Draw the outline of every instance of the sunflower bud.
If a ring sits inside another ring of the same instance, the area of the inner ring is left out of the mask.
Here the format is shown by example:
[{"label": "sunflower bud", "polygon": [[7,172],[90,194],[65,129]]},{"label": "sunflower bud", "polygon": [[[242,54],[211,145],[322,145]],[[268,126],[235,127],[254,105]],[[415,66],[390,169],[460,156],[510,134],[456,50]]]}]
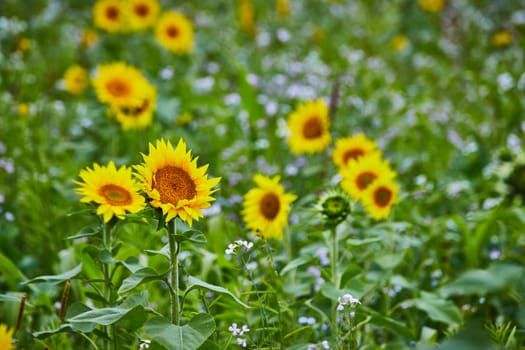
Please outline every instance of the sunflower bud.
[{"label": "sunflower bud", "polygon": [[315,205],[315,210],[320,213],[324,220],[327,226],[334,226],[340,223],[345,220],[351,211],[351,205],[349,197],[343,192],[337,189],[331,189],[324,194],[318,201]]}]

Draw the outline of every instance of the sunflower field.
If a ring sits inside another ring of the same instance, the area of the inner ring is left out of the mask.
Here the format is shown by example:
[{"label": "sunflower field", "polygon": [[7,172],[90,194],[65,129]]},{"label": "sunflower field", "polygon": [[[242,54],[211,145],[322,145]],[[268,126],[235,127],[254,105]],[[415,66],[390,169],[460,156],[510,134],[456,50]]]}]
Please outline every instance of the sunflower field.
[{"label": "sunflower field", "polygon": [[390,349],[444,350],[525,349],[525,0],[0,0],[0,350],[77,350],[174,349],[178,350],[275,349],[303,350]]}]

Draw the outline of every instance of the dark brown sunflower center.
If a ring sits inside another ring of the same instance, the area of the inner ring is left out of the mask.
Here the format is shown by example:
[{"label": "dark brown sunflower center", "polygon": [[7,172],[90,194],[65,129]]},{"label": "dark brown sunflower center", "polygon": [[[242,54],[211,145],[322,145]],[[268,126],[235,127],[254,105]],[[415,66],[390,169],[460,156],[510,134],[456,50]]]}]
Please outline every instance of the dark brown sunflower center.
[{"label": "dark brown sunflower center", "polygon": [[271,220],[275,219],[279,212],[280,208],[280,201],[277,195],[270,193],[266,193],[260,202],[260,212],[266,219]]},{"label": "dark brown sunflower center", "polygon": [[179,34],[179,28],[175,26],[171,25],[166,28],[166,35],[171,38],[176,38]]},{"label": "dark brown sunflower center", "polygon": [[146,4],[140,3],[141,4],[137,4],[134,8],[134,12],[140,17],[147,17],[149,13],[149,8]]},{"label": "dark brown sunflower center", "polygon": [[122,187],[112,184],[102,186],[99,190],[99,194],[104,197],[107,202],[111,205],[118,206],[129,205],[132,201],[132,197],[129,191]]},{"label": "dark brown sunflower center", "polygon": [[345,165],[351,160],[356,160],[360,157],[364,155],[366,153],[361,149],[357,148],[355,149],[351,149],[345,152],[343,156],[343,162]]},{"label": "dark brown sunflower center", "polygon": [[117,79],[116,79],[109,81],[106,85],[106,89],[107,89],[109,93],[115,97],[120,97],[129,94],[130,90],[128,83],[127,85],[124,81]]},{"label": "dark brown sunflower center", "polygon": [[313,139],[317,138],[321,136],[323,131],[321,122],[320,121],[318,117],[319,116],[312,116],[307,120],[303,126],[303,134],[304,138],[309,139]]},{"label": "dark brown sunflower center", "polygon": [[172,166],[167,166],[156,171],[155,178],[154,187],[159,193],[161,202],[176,205],[181,199],[191,199],[195,197],[197,193],[196,190],[196,185],[187,172],[180,168]]},{"label": "dark brown sunflower center", "polygon": [[356,179],[356,184],[359,189],[359,190],[363,190],[367,188],[377,177],[377,175],[371,172],[364,172],[360,174],[359,174]]},{"label": "dark brown sunflower center", "polygon": [[380,187],[374,191],[374,195],[373,196],[375,204],[380,207],[385,207],[389,205],[393,196],[392,192],[389,188],[382,186]]},{"label": "dark brown sunflower center", "polygon": [[115,7],[111,6],[107,7],[105,12],[106,16],[109,20],[117,20],[119,16],[119,9]]},{"label": "dark brown sunflower center", "polygon": [[145,111],[146,111],[149,106],[149,100],[145,99],[141,105],[137,107],[123,107],[119,110],[127,116],[132,117],[138,117]]}]

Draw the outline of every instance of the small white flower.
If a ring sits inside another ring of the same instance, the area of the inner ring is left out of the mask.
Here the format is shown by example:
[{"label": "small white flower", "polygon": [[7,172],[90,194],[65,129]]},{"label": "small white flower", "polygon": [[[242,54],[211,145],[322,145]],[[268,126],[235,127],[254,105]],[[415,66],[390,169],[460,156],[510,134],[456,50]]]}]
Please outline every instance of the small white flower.
[{"label": "small white flower", "polygon": [[237,323],[232,323],[232,324],[228,329],[231,333],[232,331],[232,335],[235,336],[239,335],[239,334],[241,330],[237,327]]},{"label": "small white flower", "polygon": [[247,348],[245,347],[247,346],[246,339],[240,338],[235,339],[237,340],[237,344],[243,347],[243,348]]},{"label": "small white flower", "polygon": [[337,307],[337,311],[343,311],[344,309],[344,305],[343,304],[339,304]]},{"label": "small white flower", "polygon": [[243,333],[248,333],[250,330],[247,325],[244,324],[241,329],[239,335],[241,335],[241,336],[245,334]]},{"label": "small white flower", "polygon": [[330,345],[329,345],[328,341],[325,340],[321,342],[321,347],[322,345],[323,349],[330,349]]},{"label": "small white flower", "polygon": [[139,346],[139,349],[148,349],[150,345],[151,341],[146,339],[142,340],[141,341],[141,342]]}]

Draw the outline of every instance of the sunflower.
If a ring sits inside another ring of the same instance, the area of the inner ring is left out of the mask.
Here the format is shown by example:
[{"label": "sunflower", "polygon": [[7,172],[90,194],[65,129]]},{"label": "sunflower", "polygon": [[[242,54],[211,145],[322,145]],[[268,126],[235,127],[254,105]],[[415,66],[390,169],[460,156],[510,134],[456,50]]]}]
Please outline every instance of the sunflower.
[{"label": "sunflower", "polygon": [[11,350],[15,348],[12,344],[12,339],[14,330],[13,329],[9,330],[5,324],[0,324],[0,349],[3,350]]},{"label": "sunflower", "polygon": [[420,7],[426,11],[435,13],[441,11],[445,5],[446,4],[446,0],[418,0]]},{"label": "sunflower", "polygon": [[508,31],[504,30],[500,30],[492,35],[491,40],[492,45],[496,47],[505,47],[509,46],[512,42],[513,38],[512,34]]},{"label": "sunflower", "polygon": [[79,95],[84,92],[88,85],[88,74],[85,68],[78,65],[73,65],[68,68],[64,74],[65,90],[74,95]]},{"label": "sunflower", "polygon": [[243,30],[251,36],[255,36],[257,31],[255,26],[254,19],[254,6],[250,0],[238,0],[238,9],[240,25]]},{"label": "sunflower", "polygon": [[17,110],[19,115],[21,116],[25,116],[29,114],[30,112],[30,108],[28,104],[26,103],[20,103],[18,106]]},{"label": "sunflower", "polygon": [[152,26],[156,19],[158,15],[160,7],[158,0],[131,0],[126,3],[127,9],[127,17],[129,29],[135,31],[142,30]]},{"label": "sunflower", "polygon": [[156,90],[153,85],[149,85],[144,91],[143,101],[141,105],[134,107],[123,107],[113,106],[112,111],[124,130],[135,129],[142,129],[148,126],[152,123],[153,115],[156,105]]},{"label": "sunflower", "polygon": [[123,166],[118,169],[111,160],[107,166],[101,166],[96,163],[93,165],[93,169],[88,168],[80,171],[80,177],[83,181],[72,181],[81,186],[75,190],[79,195],[83,196],[80,202],[93,202],[98,204],[97,214],[103,215],[104,222],[108,222],[114,216],[118,217],[123,215],[127,212],[132,213],[140,212],[145,206],[145,199],[139,194],[140,186],[132,178],[131,168]]},{"label": "sunflower", "polygon": [[285,18],[289,16],[291,11],[290,10],[290,5],[289,0],[276,0],[276,12],[279,17]]},{"label": "sunflower", "polygon": [[346,167],[350,160],[356,160],[361,157],[364,156],[379,152],[375,143],[375,142],[367,138],[362,132],[358,134],[350,137],[340,138],[335,141],[335,148],[332,154],[332,158],[337,167],[341,169]]},{"label": "sunflower", "polygon": [[96,27],[103,29],[109,32],[115,32],[123,30],[124,16],[124,11],[122,3],[120,0],[98,0],[93,7],[93,13],[94,23]]},{"label": "sunflower", "polygon": [[317,153],[323,151],[329,144],[331,140],[329,129],[328,107],[321,99],[314,101],[308,101],[298,106],[298,108],[290,114],[288,122],[288,127],[290,134],[288,141],[291,150],[293,154],[310,153]]},{"label": "sunflower", "polygon": [[164,13],[159,20],[156,26],[155,33],[156,38],[160,45],[169,50],[176,53],[185,53],[190,52],[193,48],[193,29],[191,21],[179,12],[171,11],[170,12]]},{"label": "sunflower", "polygon": [[97,33],[93,30],[89,29],[84,29],[81,34],[80,40],[80,44],[86,48],[90,47],[94,45],[99,41]]},{"label": "sunflower", "polygon": [[93,83],[97,97],[101,102],[116,106],[127,107],[138,107],[142,105],[144,100],[144,96],[147,95],[147,91],[149,83],[142,75],[138,69],[122,62],[108,64],[97,66],[97,74],[93,80]]},{"label": "sunflower", "polygon": [[397,34],[392,38],[390,42],[390,46],[394,51],[399,53],[404,51],[409,47],[410,43],[410,42],[407,36],[403,34]]},{"label": "sunflower", "polygon": [[255,175],[254,180],[258,187],[252,189],[246,193],[244,197],[242,214],[245,223],[248,228],[253,230],[258,234],[265,238],[279,238],[283,236],[283,228],[287,225],[290,208],[290,203],[294,201],[298,196],[285,193],[284,188],[279,182],[279,177],[277,176],[272,179],[262,175]]},{"label": "sunflower", "polygon": [[350,161],[346,168],[339,171],[342,177],[341,186],[354,200],[358,200],[362,198],[363,193],[367,188],[367,187],[380,178],[389,180],[394,178],[396,174],[390,167],[388,163],[382,159],[379,154],[375,153],[370,155],[361,157],[356,160]]},{"label": "sunflower", "polygon": [[392,179],[384,178],[380,178],[368,186],[362,197],[362,203],[370,216],[377,220],[385,218],[389,215],[392,206],[397,200],[399,189]]},{"label": "sunflower", "polygon": [[156,142],[156,146],[150,143],[148,156],[143,153],[144,163],[135,167],[144,191],[151,200],[151,206],[161,208],[167,222],[177,217],[191,225],[193,221],[203,216],[201,209],[209,207],[211,201],[216,200],[211,196],[217,189],[212,188],[219,183],[220,178],[209,179],[206,173],[208,165],[197,167],[197,158],[192,160],[191,151],[187,151],[185,141],[180,139],[175,149],[170,142],[162,139]]}]

